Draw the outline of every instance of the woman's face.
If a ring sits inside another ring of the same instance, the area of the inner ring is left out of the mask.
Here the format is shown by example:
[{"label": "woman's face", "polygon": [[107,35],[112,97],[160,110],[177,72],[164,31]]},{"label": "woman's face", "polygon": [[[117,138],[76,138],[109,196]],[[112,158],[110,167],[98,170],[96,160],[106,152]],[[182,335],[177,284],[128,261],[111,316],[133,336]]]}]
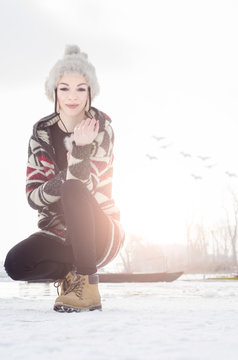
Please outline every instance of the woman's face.
[{"label": "woman's face", "polygon": [[86,79],[82,75],[78,74],[64,74],[60,79],[57,86],[57,100],[61,111],[65,113],[65,115],[75,117],[85,111],[85,107],[87,103],[88,97],[88,87]]}]

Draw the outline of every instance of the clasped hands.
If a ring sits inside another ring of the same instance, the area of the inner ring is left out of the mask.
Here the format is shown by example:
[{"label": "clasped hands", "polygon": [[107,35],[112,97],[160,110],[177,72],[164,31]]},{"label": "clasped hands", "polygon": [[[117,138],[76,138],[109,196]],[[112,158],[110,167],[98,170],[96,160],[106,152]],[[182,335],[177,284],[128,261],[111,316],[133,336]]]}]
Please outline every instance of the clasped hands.
[{"label": "clasped hands", "polygon": [[[96,137],[98,133],[99,129],[99,121],[94,118],[88,118],[84,120],[83,120],[78,124],[75,126],[74,131],[74,139],[75,143],[79,146],[83,146],[92,143],[93,141]],[[71,152],[70,150],[67,154],[67,159],[69,162],[69,158],[71,153]]]}]

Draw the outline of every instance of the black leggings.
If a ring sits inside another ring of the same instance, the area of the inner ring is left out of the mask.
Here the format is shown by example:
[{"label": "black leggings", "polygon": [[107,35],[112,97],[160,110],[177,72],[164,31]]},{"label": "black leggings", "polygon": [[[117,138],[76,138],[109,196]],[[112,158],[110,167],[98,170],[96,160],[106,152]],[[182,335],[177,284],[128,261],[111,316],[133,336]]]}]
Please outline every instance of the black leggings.
[{"label": "black leggings", "polygon": [[66,244],[53,236],[49,236],[40,231],[33,234],[13,247],[7,254],[4,265],[7,273],[13,280],[53,280],[62,279],[69,271],[74,269],[81,274],[94,274],[97,270],[96,265],[98,260],[102,257],[109,241],[110,227],[110,221],[103,212],[95,199],[86,188],[86,187],[77,180],[67,180],[62,186],[61,197],[61,201],[63,208],[65,221],[67,229],[68,240]]}]

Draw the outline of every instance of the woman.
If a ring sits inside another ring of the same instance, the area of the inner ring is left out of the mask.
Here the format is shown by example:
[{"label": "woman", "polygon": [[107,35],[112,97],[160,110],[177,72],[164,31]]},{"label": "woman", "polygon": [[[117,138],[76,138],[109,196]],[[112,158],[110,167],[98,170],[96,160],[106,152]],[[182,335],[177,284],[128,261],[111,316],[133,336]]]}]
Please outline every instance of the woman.
[{"label": "woman", "polygon": [[99,88],[95,70],[85,53],[81,52],[78,46],[66,46],[65,56],[57,62],[50,72],[45,84],[46,92],[49,99],[55,102],[55,112],[39,120],[33,127],[33,133],[29,141],[26,192],[29,205],[34,209],[38,210],[38,225],[40,230],[14,246],[7,254],[4,265],[7,273],[13,280],[53,280],[57,289],[61,287],[61,292],[54,303],[54,311],[66,312],[101,309],[101,299],[98,288],[98,280],[97,269],[106,265],[117,255],[124,241],[124,232],[120,222],[119,210],[115,206],[111,193],[112,188],[113,154],[114,135],[111,125],[111,120],[105,113],[91,106],[91,101],[99,92]]}]

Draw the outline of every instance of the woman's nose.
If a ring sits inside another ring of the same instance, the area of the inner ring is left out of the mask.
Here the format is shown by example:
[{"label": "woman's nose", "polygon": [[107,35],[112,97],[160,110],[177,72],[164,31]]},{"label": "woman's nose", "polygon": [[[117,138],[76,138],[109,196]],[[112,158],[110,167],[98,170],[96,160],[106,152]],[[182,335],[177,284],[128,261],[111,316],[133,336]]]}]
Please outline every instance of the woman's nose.
[{"label": "woman's nose", "polygon": [[77,90],[73,91],[75,90],[72,90],[68,92],[68,98],[71,99],[77,99],[79,94],[78,94]]}]

